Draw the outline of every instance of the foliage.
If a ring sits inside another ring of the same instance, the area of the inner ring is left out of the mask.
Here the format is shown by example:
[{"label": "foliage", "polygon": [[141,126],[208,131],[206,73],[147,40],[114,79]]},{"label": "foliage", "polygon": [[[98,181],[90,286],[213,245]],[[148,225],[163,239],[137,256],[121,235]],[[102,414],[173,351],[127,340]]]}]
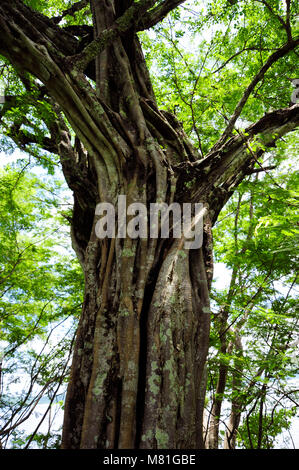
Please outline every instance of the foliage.
[{"label": "foliage", "polygon": [[[47,396],[54,400],[55,396],[63,391],[68,372],[68,359],[77,318],[82,300],[82,273],[68,246],[68,239],[66,227],[59,204],[63,201],[61,182],[35,176],[19,163],[12,166],[6,166],[0,173],[1,200],[0,205],[0,270],[0,311],[1,327],[0,331],[1,357],[1,393],[0,397],[1,417],[1,434],[4,444],[23,421],[24,415],[28,418],[41,398]],[[13,441],[17,445],[19,438],[15,437]],[[58,327],[59,335],[55,334]]]},{"label": "foliage", "polygon": [[[155,34],[144,32],[141,37],[147,60],[153,72],[153,81],[157,98],[162,107],[175,113],[180,121],[184,122],[187,133],[205,154],[217,140],[251,79],[258,71],[278,45],[286,42],[286,34],[275,14],[271,12],[264,2],[254,1],[239,1],[231,5],[226,0],[206,2],[196,1],[188,2],[179,10],[174,11],[162,22],[155,27]],[[239,125],[244,128],[247,123],[256,121],[257,117],[271,110],[288,106],[293,89],[290,80],[297,57],[295,50],[272,65],[266,77],[259,85],[244,107]],[[291,24],[296,25],[296,13],[298,6],[293,1],[292,6]],[[267,2],[278,4],[279,12],[283,11],[282,2]]]},{"label": "foliage", "polygon": [[[60,170],[59,156],[54,151],[49,129],[57,116],[55,106],[38,81],[28,74],[21,76],[8,60],[1,57],[0,74],[9,97],[0,110],[1,139],[0,150],[10,154],[18,147],[27,152],[27,160],[0,172],[0,310],[2,354],[0,404],[2,417],[0,421],[3,445],[54,447],[59,446],[59,436],[50,428],[46,434],[38,430],[25,436],[20,427],[24,418],[28,419],[41,398],[46,395],[51,404],[63,390],[68,374],[68,363],[75,326],[82,301],[83,285],[82,272],[69,249],[65,228],[71,212],[61,198],[63,184],[55,178]],[[208,384],[207,417],[216,398],[224,403],[219,421],[226,423],[236,409],[242,420],[237,426],[237,446],[245,448],[273,448],[279,434],[290,427],[299,395],[290,379],[298,377],[298,362],[294,359],[298,329],[298,313],[296,303],[298,228],[298,193],[298,174],[293,171],[298,135],[294,131],[258,158],[259,148],[267,149],[260,141],[252,142],[247,150],[254,156],[256,163],[223,210],[214,230],[215,260],[227,267],[228,288],[212,288],[213,316],[208,367]],[[287,43],[290,27],[298,35],[298,2],[262,1],[192,0],[171,11],[167,17],[148,32],[139,32],[159,107],[174,113],[203,158],[219,139],[244,92],[275,51]],[[274,61],[248,98],[232,134],[241,136],[246,127],[271,110],[290,106],[294,65],[298,57],[296,49]],[[25,0],[25,4],[50,17],[59,17],[71,4],[66,0]],[[63,15],[63,27],[92,23],[87,7],[74,13]],[[226,384],[222,394],[216,395],[217,382],[223,365],[226,369]],[[32,171],[32,162],[49,172],[45,182]],[[56,329],[66,323],[62,336],[56,339]],[[225,442],[226,427],[218,432]]]},{"label": "foliage", "polygon": [[[237,401],[237,405],[241,412],[243,419],[237,438],[240,446],[257,448],[258,427],[261,431],[261,441],[258,446],[270,448],[275,444],[275,439],[283,428],[289,428],[298,394],[293,382],[298,376],[297,346],[298,332],[298,309],[296,299],[298,252],[296,240],[298,236],[298,220],[294,207],[298,207],[298,196],[296,192],[298,187],[297,176],[289,172],[289,165],[295,164],[295,156],[291,157],[295,136],[291,136],[284,145],[284,149],[280,148],[269,156],[270,162],[281,165],[274,171],[261,176],[257,173],[243,182],[223,211],[214,231],[216,261],[223,263],[230,271],[228,289],[214,289],[212,293],[215,312],[211,337],[210,367],[209,368],[211,397],[214,393],[220,365],[225,363],[228,367],[227,384],[222,398],[232,403]],[[221,348],[225,336],[227,345],[225,354]],[[227,317],[224,325],[222,310],[227,310]],[[260,402],[267,413],[258,411]],[[239,380],[237,388],[232,383],[238,376]],[[242,348],[236,341],[237,336],[241,340]],[[223,420],[227,411],[223,410]]]}]

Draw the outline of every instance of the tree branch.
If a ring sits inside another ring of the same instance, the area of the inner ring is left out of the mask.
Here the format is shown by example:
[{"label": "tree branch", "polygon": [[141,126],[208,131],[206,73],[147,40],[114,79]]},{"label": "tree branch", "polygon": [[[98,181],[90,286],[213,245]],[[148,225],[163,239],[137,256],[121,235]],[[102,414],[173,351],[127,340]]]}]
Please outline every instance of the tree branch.
[{"label": "tree branch", "polygon": [[220,66],[215,70],[211,72],[214,73],[212,74],[217,73],[225,67],[229,62],[242,53],[246,51],[262,51],[260,50],[267,51],[272,50],[270,49],[261,48],[256,46],[253,46],[249,47],[245,47],[235,53]]},{"label": "tree branch", "polygon": [[286,31],[287,37],[289,41],[290,39],[291,41],[292,37],[290,22],[290,0],[286,0],[286,11],[287,9],[286,16],[286,21],[274,11],[270,4],[269,4],[267,0],[256,0],[256,1],[265,5],[266,7],[271,13],[281,24]]},{"label": "tree branch", "polygon": [[140,20],[140,19],[147,11],[150,8],[156,3],[156,0],[140,0],[126,10],[125,13],[114,22],[111,27],[104,30],[98,35],[98,37],[85,47],[81,53],[67,58],[68,62],[76,68],[81,71],[85,70],[89,63],[101,52],[116,38],[125,33],[136,26]]},{"label": "tree branch", "polygon": [[229,121],[227,126],[222,135],[218,141],[213,148],[212,151],[214,151],[220,148],[231,133],[234,127],[236,122],[240,115],[250,95],[259,81],[261,81],[266,73],[274,63],[291,51],[297,46],[299,45],[299,37],[294,40],[290,41],[274,52],[268,59],[259,71],[255,76],[249,85],[246,89],[243,95],[238,103],[232,116]]},{"label": "tree branch", "polygon": [[[244,133],[232,137],[217,150],[210,153],[203,159],[193,163],[189,163],[187,169],[186,163],[175,166],[175,171],[183,171],[181,175],[186,175],[186,169],[190,179],[194,182],[190,188],[191,200],[195,202],[209,200],[214,209],[211,218],[214,225],[220,211],[224,205],[229,199],[235,189],[253,167],[259,157],[269,148],[275,146],[276,141],[289,132],[293,131],[299,124],[299,103],[290,107],[274,111],[265,115],[257,122],[246,129]],[[253,154],[249,151],[248,146],[254,138],[256,143],[261,144],[257,151]]]},{"label": "tree branch", "polygon": [[52,21],[57,24],[66,16],[68,15],[73,16],[75,15],[75,13],[81,10],[86,7],[89,3],[89,0],[82,0],[74,4],[69,8],[62,12],[61,15],[52,18]]},{"label": "tree branch", "polygon": [[62,29],[67,32],[75,36],[80,36],[78,37],[84,36],[88,36],[93,37],[93,30],[94,32],[93,26],[87,25],[70,25],[66,26],[63,26]]},{"label": "tree branch", "polygon": [[142,17],[138,25],[137,30],[140,31],[148,29],[163,20],[168,14],[171,11],[181,4],[187,0],[165,0],[164,2],[147,13]]},{"label": "tree branch", "polygon": [[247,174],[249,175],[258,173],[266,171],[264,172],[266,172],[273,169],[277,168],[277,165],[270,165],[272,166],[263,167],[252,169],[248,169]]},{"label": "tree branch", "polygon": [[26,146],[31,144],[35,144],[41,146],[45,150],[53,154],[53,153],[58,155],[58,148],[56,142],[51,138],[45,136],[41,139],[37,136],[27,131],[18,128],[14,129],[12,128],[7,134],[7,136],[13,139],[17,146],[21,148],[22,150],[26,151]]}]

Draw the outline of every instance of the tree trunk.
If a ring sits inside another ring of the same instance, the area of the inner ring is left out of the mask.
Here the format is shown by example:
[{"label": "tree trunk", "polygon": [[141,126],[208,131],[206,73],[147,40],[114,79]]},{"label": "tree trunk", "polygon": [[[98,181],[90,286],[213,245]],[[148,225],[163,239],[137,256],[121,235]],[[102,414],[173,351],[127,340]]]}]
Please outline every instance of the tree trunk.
[{"label": "tree trunk", "polygon": [[66,403],[63,442],[64,448],[135,448],[194,448],[202,446],[201,428],[197,424],[202,421],[202,407],[199,401],[199,390],[208,349],[210,320],[208,286],[203,249],[189,253],[182,250],[178,241],[160,249],[158,257],[153,257],[150,249],[143,242],[126,239],[122,253],[116,241],[90,242],[88,252],[89,256],[84,307],[78,331],[71,376]]},{"label": "tree trunk", "polygon": [[[0,7],[0,51],[20,73],[23,83],[28,84],[28,73],[42,82],[55,105],[56,121],[47,124],[51,137],[39,143],[57,149],[67,183],[74,193],[74,208],[72,222],[72,241],[85,275],[84,303],[79,325],[66,401],[62,448],[203,448],[202,428],[205,384],[205,369],[209,340],[210,317],[209,292],[212,273],[212,244],[211,227],[233,190],[267,147],[299,123],[298,106],[266,115],[256,124],[246,129],[246,133],[233,136],[203,159],[188,140],[180,124],[172,114],[158,109],[140,44],[134,30],[140,17],[156,2],[142,0],[138,2],[91,1],[95,38],[101,38],[86,48],[82,58],[78,41],[48,18],[31,10],[19,0],[2,0]],[[202,247],[195,250],[184,249],[184,239],[142,238],[115,238],[100,240],[94,230],[99,216],[95,215],[96,204],[107,201],[117,207],[118,195],[126,195],[127,205],[141,201],[148,209],[151,203],[204,203],[206,212]],[[263,146],[254,156],[247,146],[247,142],[264,133]],[[74,147],[71,142],[69,126],[76,135]],[[138,15],[131,14],[128,8],[133,5]]]},{"label": "tree trunk", "polygon": [[[130,31],[124,39],[118,38],[96,57],[96,95],[83,74],[64,62],[62,67],[47,50],[51,50],[55,35],[45,28],[49,37],[36,38],[36,29],[23,31],[21,19],[17,17],[11,29],[5,25],[4,48],[12,62],[29,71],[45,83],[57,105],[57,121],[50,126],[55,135],[65,177],[74,194],[74,209],[72,223],[72,240],[85,274],[84,304],[79,325],[66,401],[62,448],[197,448],[203,446],[201,429],[204,391],[202,380],[208,349],[210,320],[209,289],[212,272],[211,222],[207,213],[203,247],[197,250],[184,250],[181,239],[145,239],[118,238],[99,240],[95,233],[95,205],[100,202],[109,202],[116,206],[118,195],[126,195],[127,203],[142,202],[148,207],[153,202],[168,204],[201,201],[194,189],[187,194],[186,187],[195,175],[186,173],[184,164],[189,165],[199,159],[199,154],[188,141],[180,124],[172,114],[158,110],[145,63],[137,36]],[[117,14],[111,2],[102,3],[92,2],[96,35],[109,26]],[[63,111],[80,141],[75,153],[71,147],[71,140],[58,109]],[[10,4],[5,2],[1,14],[12,13]],[[27,8],[18,4],[25,18],[30,13]]]},{"label": "tree trunk", "polygon": [[242,374],[243,370],[243,350],[241,338],[237,327],[234,332],[235,336],[233,343],[233,347],[235,348],[235,355],[234,366],[232,374],[232,395],[231,410],[228,423],[225,430],[224,449],[235,449],[236,445],[237,437],[238,430],[241,418],[241,413],[243,408],[241,392],[242,388],[242,382],[243,378]]}]

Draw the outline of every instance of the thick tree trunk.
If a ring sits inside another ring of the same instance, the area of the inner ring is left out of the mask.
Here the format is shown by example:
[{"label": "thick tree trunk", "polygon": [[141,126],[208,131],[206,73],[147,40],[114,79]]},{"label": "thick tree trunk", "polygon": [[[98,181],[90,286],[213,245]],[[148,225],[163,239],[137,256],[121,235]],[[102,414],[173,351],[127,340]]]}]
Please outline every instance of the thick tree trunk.
[{"label": "thick tree trunk", "polygon": [[[94,221],[84,257],[85,287],[85,301],[79,328],[65,410],[63,448],[194,448],[203,446],[201,428],[203,408],[202,396],[199,392],[208,350],[210,317],[209,298],[209,281],[211,277],[211,244],[210,223],[207,217],[205,229],[205,246],[195,252],[182,249],[182,240],[140,239],[116,239],[101,241],[96,239],[94,232]],[[173,166],[185,161],[195,161],[198,157],[196,150],[189,144],[180,125],[171,114],[158,111],[138,39],[130,32],[125,39],[116,41],[96,58],[96,79],[99,96],[113,111],[116,128],[122,127],[119,139],[115,138],[117,145],[104,156],[104,167],[100,167],[101,159],[95,156],[97,200],[115,202],[118,195],[126,195],[127,203],[142,202],[148,207],[151,202],[184,202],[177,197],[183,183],[173,170]],[[115,16],[113,4],[109,2],[103,16],[103,5],[93,2],[93,12],[96,35],[111,25]],[[103,156],[103,144],[99,141],[98,153]],[[107,187],[107,178],[103,177],[104,169],[112,186]]]},{"label": "thick tree trunk", "polygon": [[[55,101],[63,111],[81,143],[74,154],[68,134],[57,107],[57,121],[50,126],[55,135],[65,177],[74,192],[75,201],[72,228],[73,244],[85,273],[85,293],[83,310],[78,329],[71,374],[66,400],[62,448],[194,448],[203,446],[201,429],[204,391],[203,373],[208,350],[210,317],[209,298],[209,285],[211,277],[211,223],[207,214],[205,222],[204,246],[197,250],[184,250],[180,239],[97,239],[95,232],[95,207],[98,202],[111,202],[115,207],[119,195],[127,196],[127,205],[140,201],[148,207],[151,202],[167,203],[201,202],[201,196],[190,190],[188,195],[185,184],[195,178],[190,170],[190,176],[180,164],[189,166],[200,157],[188,141],[179,122],[170,113],[158,111],[140,45],[136,36],[130,31],[123,39],[117,38],[96,59],[96,94],[84,76],[66,62],[54,61],[55,34],[45,27],[46,37],[26,23],[26,29],[22,30],[22,18],[17,17],[12,29],[5,25],[4,48],[12,62],[29,71],[45,83]],[[92,2],[96,35],[109,26],[116,16],[112,2]],[[31,15],[28,9],[15,0],[25,18]],[[13,12],[11,5],[6,1],[1,13]],[[42,21],[38,14],[35,20]]]},{"label": "thick tree trunk", "polygon": [[71,376],[66,403],[63,442],[64,448],[135,448],[194,448],[202,446],[202,431],[200,425],[203,411],[199,392],[208,349],[210,317],[208,283],[203,249],[191,252],[182,249],[178,241],[160,249],[158,256],[153,256],[151,250],[141,241],[127,240],[121,254],[118,250],[116,240],[101,243],[97,241],[91,242],[88,248],[88,268],[86,272],[86,284],[85,303],[78,331]]}]

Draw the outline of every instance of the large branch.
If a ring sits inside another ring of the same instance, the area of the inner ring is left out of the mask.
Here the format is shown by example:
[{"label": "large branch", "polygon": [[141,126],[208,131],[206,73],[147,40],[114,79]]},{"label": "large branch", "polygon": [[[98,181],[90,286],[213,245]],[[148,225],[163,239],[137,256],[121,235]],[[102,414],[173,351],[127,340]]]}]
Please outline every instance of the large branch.
[{"label": "large branch", "polygon": [[[220,211],[232,194],[234,190],[259,161],[258,159],[268,150],[275,146],[276,141],[299,126],[299,103],[291,107],[274,111],[267,114],[258,121],[247,128],[244,132],[232,137],[221,146],[218,150],[211,152],[203,159],[193,163],[183,163],[176,166],[175,170],[180,173],[181,182],[183,189],[183,198],[186,191],[185,182],[188,181],[193,183],[188,194],[189,199],[195,202],[202,202],[209,201],[214,212],[211,217],[214,224]],[[253,140],[258,149],[253,152],[250,146]]]},{"label": "large branch", "polygon": [[[207,158],[216,158],[220,167],[224,166],[221,178],[221,185],[231,192],[242,180],[250,167],[251,168],[258,162],[257,158],[269,149],[275,147],[277,141],[286,134],[297,128],[299,124],[299,104],[290,107],[278,110],[268,113],[258,121],[247,128],[244,133],[240,133],[226,142],[216,153],[211,154]],[[258,148],[255,152],[252,151],[250,145],[253,140]]]},{"label": "large branch", "polygon": [[136,30],[141,31],[152,27],[164,19],[168,14],[171,11],[181,4],[187,0],[166,0],[161,4],[145,14],[141,19]]},{"label": "large branch", "polygon": [[236,107],[234,112],[229,121],[226,128],[218,141],[214,146],[212,150],[214,151],[220,148],[228,137],[229,137],[234,127],[237,120],[240,116],[243,109],[248,99],[255,87],[264,77],[267,71],[270,69],[272,65],[291,51],[295,49],[299,44],[299,36],[295,39],[290,41],[285,44],[280,48],[270,55],[268,59],[255,76],[249,85],[246,89]]},{"label": "large branch", "polygon": [[117,19],[110,27],[101,32],[98,37],[85,47],[81,53],[68,58],[69,62],[76,68],[83,71],[94,58],[101,52],[115,39],[121,35],[125,34],[128,31],[136,26],[140,20],[140,19],[156,2],[156,0],[139,0],[127,9],[124,14]]},{"label": "large branch", "polygon": [[76,53],[78,46],[78,40],[71,34],[61,28],[50,18],[24,4],[21,0],[1,0],[0,5],[0,53],[7,57],[11,51],[11,45],[6,42],[13,31],[15,42],[17,42],[18,38],[17,28],[22,31],[33,41],[41,47],[43,46],[47,47],[48,51],[54,55],[59,55],[61,57],[66,54],[71,55]]}]

